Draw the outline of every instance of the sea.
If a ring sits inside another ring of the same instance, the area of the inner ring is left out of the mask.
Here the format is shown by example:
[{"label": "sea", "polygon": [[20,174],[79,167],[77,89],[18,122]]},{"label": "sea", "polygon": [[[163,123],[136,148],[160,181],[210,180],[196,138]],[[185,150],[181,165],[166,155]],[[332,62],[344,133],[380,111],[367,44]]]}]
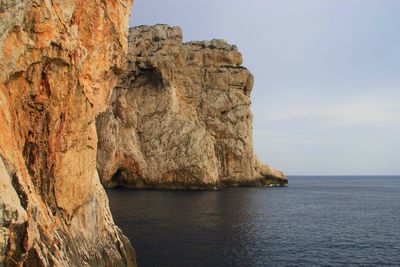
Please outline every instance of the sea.
[{"label": "sea", "polygon": [[217,191],[171,191],[115,189],[107,190],[114,220],[135,247],[139,267],[152,266],[178,267],[183,266],[347,266],[400,266],[400,177],[390,176],[290,176],[288,187],[259,188],[228,188]]}]

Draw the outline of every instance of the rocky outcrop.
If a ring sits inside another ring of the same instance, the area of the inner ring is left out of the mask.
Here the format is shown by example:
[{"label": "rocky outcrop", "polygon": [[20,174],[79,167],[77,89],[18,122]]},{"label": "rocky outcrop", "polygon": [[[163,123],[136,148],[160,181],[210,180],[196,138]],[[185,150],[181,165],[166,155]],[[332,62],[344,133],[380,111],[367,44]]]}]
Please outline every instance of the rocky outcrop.
[{"label": "rocky outcrop", "polygon": [[242,58],[236,47],[221,40],[183,43],[181,30],[177,27],[170,27],[166,25],[141,26],[130,29],[128,61],[124,70],[120,75],[118,84],[113,91],[110,107],[97,118],[98,144],[97,167],[102,183],[108,187],[121,185],[134,188],[207,189],[237,185],[254,186],[282,185],[287,183],[286,177],[281,172],[259,162],[254,154],[252,139],[252,116],[250,108],[250,95],[253,84],[253,77],[249,71],[242,66]]},{"label": "rocky outcrop", "polygon": [[107,197],[100,183],[96,169],[97,139],[94,116],[105,109],[110,92],[116,82],[116,73],[122,68],[127,48],[127,19],[132,0],[97,0],[87,1],[65,0],[1,0],[0,8],[0,266],[135,266],[133,250],[128,240],[114,224],[108,205]]}]

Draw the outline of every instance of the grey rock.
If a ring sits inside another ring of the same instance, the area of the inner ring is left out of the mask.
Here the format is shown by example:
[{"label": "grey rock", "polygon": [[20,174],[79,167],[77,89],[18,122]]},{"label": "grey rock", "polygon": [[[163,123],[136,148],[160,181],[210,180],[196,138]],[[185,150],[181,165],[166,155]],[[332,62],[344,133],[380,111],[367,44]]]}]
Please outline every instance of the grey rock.
[{"label": "grey rock", "polygon": [[267,186],[273,184],[283,185],[288,182],[283,173],[258,161],[253,151],[251,102],[250,97],[253,84],[253,77],[249,71],[242,66],[242,57],[237,48],[221,40],[182,43],[182,29],[161,24],[153,26],[141,26],[130,29],[128,55],[128,62],[119,77],[119,81],[113,92],[108,109],[97,117],[96,124],[98,135],[97,167],[101,181],[107,187],[122,185],[133,188],[200,189],[214,189],[223,186]]}]

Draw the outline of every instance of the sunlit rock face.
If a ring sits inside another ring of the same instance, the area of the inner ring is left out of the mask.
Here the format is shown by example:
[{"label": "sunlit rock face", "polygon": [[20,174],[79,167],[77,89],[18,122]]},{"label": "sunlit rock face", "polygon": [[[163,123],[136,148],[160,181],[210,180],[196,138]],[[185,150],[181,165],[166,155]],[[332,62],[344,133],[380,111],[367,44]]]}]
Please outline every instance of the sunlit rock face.
[{"label": "sunlit rock face", "polygon": [[288,183],[283,173],[259,162],[254,154],[252,136],[252,116],[250,108],[250,96],[253,84],[253,75],[242,65],[242,57],[236,47],[221,40],[183,43],[181,28],[164,25],[131,27],[129,34],[129,44],[128,61],[119,77],[118,85],[114,88],[108,109],[96,119],[99,142],[97,160],[97,167],[102,183],[108,187],[121,185],[134,188],[207,189],[237,185],[254,186],[282,185]]},{"label": "sunlit rock face", "polygon": [[97,137],[94,117],[106,108],[111,89],[115,86],[117,79],[116,73],[121,69],[126,58],[127,46],[127,21],[132,0],[97,0],[85,1],[63,0],[1,0],[0,8],[0,266],[135,266],[134,253],[129,242],[115,225],[109,210],[107,197],[100,183],[96,169]]}]

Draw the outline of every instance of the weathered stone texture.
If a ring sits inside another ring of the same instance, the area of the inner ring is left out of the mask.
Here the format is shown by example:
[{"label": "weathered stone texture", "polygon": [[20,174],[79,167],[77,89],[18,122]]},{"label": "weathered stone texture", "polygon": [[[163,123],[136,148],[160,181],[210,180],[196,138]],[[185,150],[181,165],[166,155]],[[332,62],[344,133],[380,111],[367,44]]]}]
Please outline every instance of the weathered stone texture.
[{"label": "weathered stone texture", "polygon": [[116,82],[116,74],[126,60],[127,41],[127,20],[132,0],[94,0],[90,1],[64,0],[0,0],[0,265],[11,266],[115,266],[134,265],[133,248],[114,224],[108,206],[108,201],[97,174],[96,165],[97,141],[94,116],[105,109],[110,92]]},{"label": "weathered stone texture", "polygon": [[210,189],[228,185],[264,186],[274,184],[284,185],[287,181],[283,173],[259,162],[254,155],[252,139],[252,116],[250,108],[250,95],[253,84],[253,77],[247,69],[241,66],[242,58],[236,47],[228,44],[223,40],[183,43],[181,28],[162,25],[142,26],[130,28],[128,61],[113,92],[109,108],[96,119],[99,142],[99,147],[97,155],[97,166],[102,183],[109,187],[120,185],[136,188],[169,188],[178,189],[191,188]]}]

